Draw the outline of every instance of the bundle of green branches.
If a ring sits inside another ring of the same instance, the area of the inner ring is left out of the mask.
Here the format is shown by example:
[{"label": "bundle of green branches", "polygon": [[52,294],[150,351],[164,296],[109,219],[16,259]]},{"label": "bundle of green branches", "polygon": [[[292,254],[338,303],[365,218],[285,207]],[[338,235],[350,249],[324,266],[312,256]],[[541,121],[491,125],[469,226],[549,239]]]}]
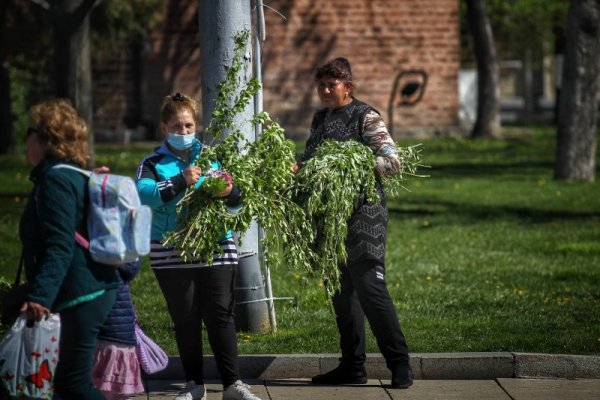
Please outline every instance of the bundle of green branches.
[{"label": "bundle of green branches", "polygon": [[[376,180],[374,171],[375,156],[371,149],[362,143],[353,140],[341,142],[333,140],[325,140],[315,151],[310,159],[306,161],[298,172],[294,194],[297,202],[307,215],[313,226],[315,241],[311,246],[315,262],[305,272],[324,281],[329,294],[333,294],[339,287],[339,264],[345,262],[347,257],[345,243],[347,236],[347,222],[355,210],[362,195],[370,203],[379,202],[379,196],[376,190]],[[393,195],[402,187],[406,175],[416,175],[421,158],[419,145],[408,147],[398,147],[401,169],[398,173],[384,178],[383,183],[387,193]]]},{"label": "bundle of green branches", "polygon": [[214,253],[222,252],[219,242],[225,232],[230,229],[241,234],[246,232],[253,219],[268,232],[263,243],[271,259],[280,260],[285,259],[286,264],[294,268],[307,269],[311,262],[310,243],[314,240],[309,222],[300,206],[291,199],[290,191],[295,180],[292,171],[295,161],[295,147],[293,142],[285,139],[283,129],[264,112],[254,115],[250,122],[254,126],[260,124],[264,130],[255,142],[248,142],[234,122],[235,116],[244,110],[261,85],[253,79],[238,93],[237,75],[245,66],[242,61],[248,32],[244,32],[235,39],[235,48],[233,60],[224,80],[219,86],[219,93],[207,133],[216,140],[222,138],[223,132],[230,131],[218,144],[204,148],[196,164],[209,174],[211,161],[219,160],[223,170],[227,172],[241,191],[242,208],[234,212],[227,208],[223,200],[215,197],[211,190],[189,188],[179,204],[179,211],[186,214],[178,228],[166,237],[164,243],[180,250],[184,259],[200,259],[210,263]]},{"label": "bundle of green branches", "polygon": [[[249,143],[234,122],[236,116],[242,112],[260,88],[260,84],[253,78],[238,92],[238,76],[244,65],[243,56],[248,35],[247,30],[235,38],[234,58],[220,87],[211,122],[206,131],[209,136],[221,140],[218,144],[205,148],[196,163],[212,178],[220,174],[211,174],[210,166],[212,161],[219,160],[223,169],[241,189],[243,206],[238,212],[231,212],[221,199],[214,197],[215,189],[224,186],[212,183],[209,190],[189,188],[179,204],[180,213],[187,213],[179,227],[165,238],[165,244],[178,248],[185,259],[201,259],[210,263],[213,254],[222,250],[218,243],[227,229],[244,234],[254,219],[267,233],[263,243],[271,260],[303,272],[306,278],[318,278],[325,282],[330,295],[339,288],[339,264],[346,261],[345,241],[347,236],[347,221],[353,213],[361,193],[371,202],[378,201],[374,175],[375,155],[366,145],[353,141],[344,142],[324,141],[295,177],[291,172],[296,158],[294,142],[284,139],[284,130],[265,113],[256,114],[250,121],[253,126],[261,125],[265,129],[256,141]],[[394,195],[401,187],[405,174],[415,174],[420,164],[420,148],[415,146],[398,149],[403,168],[401,172],[383,180],[388,192]],[[230,132],[223,139],[223,132]]]}]

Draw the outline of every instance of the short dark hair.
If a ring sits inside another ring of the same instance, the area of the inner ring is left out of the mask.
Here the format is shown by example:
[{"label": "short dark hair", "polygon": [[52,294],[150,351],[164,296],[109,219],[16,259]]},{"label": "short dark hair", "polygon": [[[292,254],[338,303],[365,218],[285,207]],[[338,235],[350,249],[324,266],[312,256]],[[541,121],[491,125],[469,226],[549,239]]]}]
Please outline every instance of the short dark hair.
[{"label": "short dark hair", "polygon": [[330,77],[341,80],[347,82],[352,82],[352,76],[351,67],[349,62],[346,58],[342,57],[338,57],[330,61],[318,68],[315,75],[315,79],[319,80],[325,77]]}]

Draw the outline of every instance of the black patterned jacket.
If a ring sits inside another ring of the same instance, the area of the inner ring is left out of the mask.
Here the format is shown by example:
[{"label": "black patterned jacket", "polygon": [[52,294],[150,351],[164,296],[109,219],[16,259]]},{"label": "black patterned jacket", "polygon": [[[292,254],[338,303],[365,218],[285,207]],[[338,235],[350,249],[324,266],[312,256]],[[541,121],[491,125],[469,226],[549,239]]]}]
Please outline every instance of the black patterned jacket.
[{"label": "black patterned jacket", "polygon": [[[400,167],[397,155],[397,150],[385,128],[378,112],[366,103],[354,99],[352,103],[332,111],[325,109],[319,109],[315,114],[312,121],[310,135],[306,143],[306,147],[303,157],[303,161],[308,160],[319,145],[326,139],[331,139],[340,141],[355,140],[363,143],[373,149],[384,172],[396,172]],[[382,185],[379,181],[376,186],[380,197],[380,203],[369,203],[365,201],[363,195],[355,211],[348,222],[348,236],[346,242],[348,261],[352,263],[359,262],[363,260],[375,260],[383,264],[385,259],[385,250],[388,214]],[[383,129],[373,129],[369,136],[365,135],[365,123],[368,115],[375,116],[375,121],[368,120],[366,124],[378,124]]]}]

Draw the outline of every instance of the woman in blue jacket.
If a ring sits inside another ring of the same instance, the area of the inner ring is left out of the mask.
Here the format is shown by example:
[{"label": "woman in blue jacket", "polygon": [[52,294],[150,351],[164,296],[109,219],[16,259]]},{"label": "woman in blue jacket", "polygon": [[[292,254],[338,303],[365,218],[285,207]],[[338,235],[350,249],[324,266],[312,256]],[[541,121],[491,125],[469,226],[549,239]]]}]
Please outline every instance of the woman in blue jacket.
[{"label": "woman in blue jacket", "polygon": [[[179,400],[205,399],[206,394],[203,372],[202,321],[206,327],[209,341],[224,388],[223,399],[261,400],[240,380],[234,314],[234,269],[238,261],[237,249],[231,232],[226,232],[220,242],[222,253],[215,253],[210,267],[200,260],[185,262],[177,249],[162,246],[163,237],[178,226],[180,217],[177,212],[177,204],[188,187],[199,186],[204,182],[203,171],[195,163],[202,150],[202,143],[195,137],[196,129],[197,103],[190,97],[178,94],[166,97],[161,108],[160,127],[166,139],[152,154],[143,159],[138,169],[136,182],[142,203],[153,208],[150,263],[166,301],[169,312],[174,324],[176,339],[187,382],[186,388],[174,399]],[[232,208],[240,204],[240,191],[233,181],[218,195]],[[215,161],[211,167],[219,169],[219,164]]]}]

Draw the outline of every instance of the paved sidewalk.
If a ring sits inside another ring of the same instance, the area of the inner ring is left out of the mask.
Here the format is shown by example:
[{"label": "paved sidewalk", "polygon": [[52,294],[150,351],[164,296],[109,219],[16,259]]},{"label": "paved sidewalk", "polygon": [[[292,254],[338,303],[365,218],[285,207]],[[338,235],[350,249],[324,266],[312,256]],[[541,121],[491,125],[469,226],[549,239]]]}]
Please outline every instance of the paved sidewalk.
[{"label": "paved sidewalk", "polygon": [[[365,385],[323,386],[310,385],[310,379],[263,380],[246,380],[252,387],[253,392],[260,396],[262,400],[333,400],[337,399],[350,400],[499,400],[600,400],[600,380],[594,379],[579,380],[502,378],[493,380],[416,380],[412,387],[406,390],[386,388],[390,381],[371,380]],[[148,394],[135,397],[136,400],[172,400],[183,386],[182,382],[150,380],[148,384]],[[208,400],[220,400],[222,391],[220,383],[216,381],[211,381],[207,384]]]},{"label": "paved sidewalk", "polygon": [[[411,363],[415,376],[415,384],[407,390],[389,388],[390,375],[380,354],[368,354],[366,366],[369,380],[366,385],[317,386],[310,383],[310,377],[334,368],[338,362],[338,354],[240,355],[240,371],[244,381],[252,385],[253,391],[264,400],[326,400],[335,399],[352,400],[357,399],[380,400],[600,400],[600,356],[560,355],[500,352],[496,353],[437,353],[411,354]],[[171,357],[167,369],[151,376],[145,376],[147,394],[136,396],[135,400],[172,400],[184,385],[180,357]],[[222,389],[212,356],[205,356],[205,374],[207,381],[208,400],[220,400]]]}]

